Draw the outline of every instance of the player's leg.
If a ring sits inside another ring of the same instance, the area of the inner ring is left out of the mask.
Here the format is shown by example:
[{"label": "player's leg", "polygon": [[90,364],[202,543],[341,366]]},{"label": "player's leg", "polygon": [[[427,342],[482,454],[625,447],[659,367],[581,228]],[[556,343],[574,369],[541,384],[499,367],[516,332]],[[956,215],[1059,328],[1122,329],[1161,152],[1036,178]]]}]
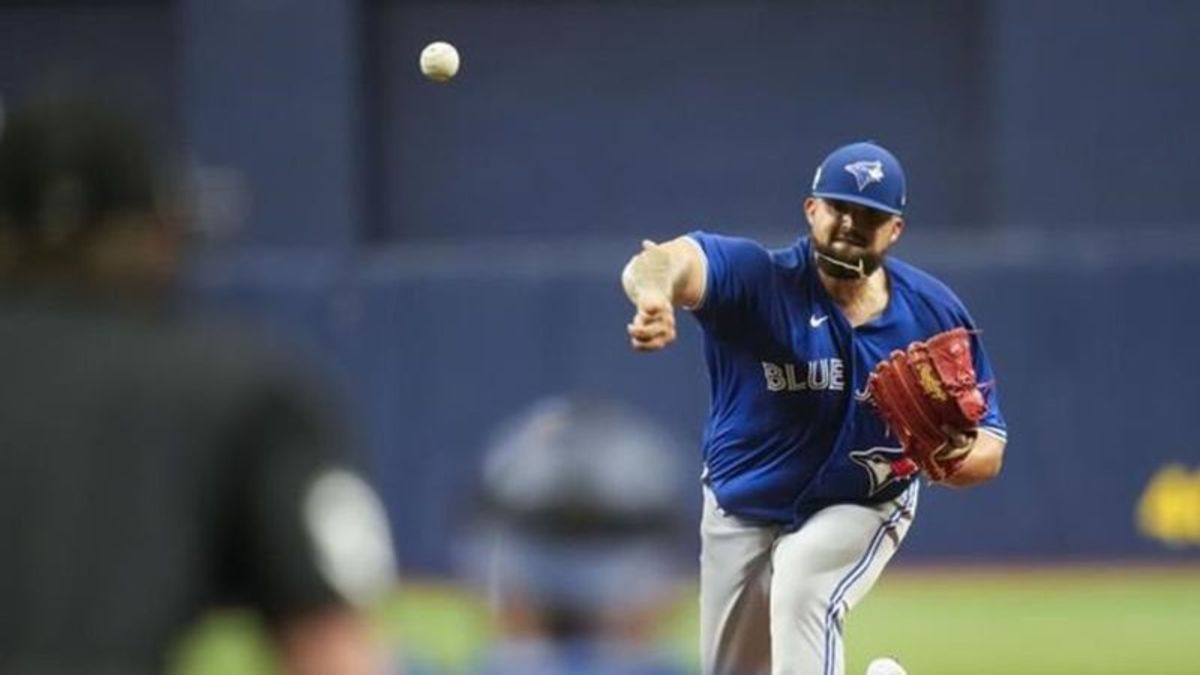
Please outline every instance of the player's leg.
[{"label": "player's leg", "polygon": [[771,596],[772,672],[776,675],[842,675],[844,670],[842,627],[846,615],[874,584],[906,534],[915,514],[918,486],[914,485],[893,502],[870,506],[847,504],[834,505],[817,512],[798,530],[780,537],[774,551]]},{"label": "player's leg", "polygon": [[719,509],[710,490],[704,487],[704,507],[701,525],[700,644],[703,675],[755,675],[768,672],[770,653],[769,593],[771,548],[778,533],[778,528],[757,526],[726,514]]}]

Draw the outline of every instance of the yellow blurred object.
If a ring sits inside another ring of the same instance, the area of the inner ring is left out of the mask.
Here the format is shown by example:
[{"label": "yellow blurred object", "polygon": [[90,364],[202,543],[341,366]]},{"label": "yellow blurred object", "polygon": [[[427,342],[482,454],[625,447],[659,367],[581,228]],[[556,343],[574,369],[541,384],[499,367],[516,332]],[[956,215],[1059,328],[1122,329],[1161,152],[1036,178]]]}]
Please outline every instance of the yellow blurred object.
[{"label": "yellow blurred object", "polygon": [[1138,504],[1137,515],[1139,530],[1145,535],[1174,547],[1200,545],[1200,470],[1190,471],[1181,464],[1171,464],[1158,471],[1150,480]]}]

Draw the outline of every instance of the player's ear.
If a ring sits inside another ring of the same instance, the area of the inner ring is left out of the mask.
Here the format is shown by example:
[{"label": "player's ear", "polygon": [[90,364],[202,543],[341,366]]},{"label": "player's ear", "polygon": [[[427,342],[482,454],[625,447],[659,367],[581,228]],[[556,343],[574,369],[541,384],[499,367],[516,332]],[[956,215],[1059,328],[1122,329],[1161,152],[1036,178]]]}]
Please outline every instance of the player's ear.
[{"label": "player's ear", "polygon": [[803,207],[807,221],[811,225],[813,224],[815,213],[818,206],[818,202],[817,198],[812,197],[808,197],[804,199]]},{"label": "player's ear", "polygon": [[889,239],[889,246],[895,243],[899,239],[904,227],[904,222],[902,218],[897,217],[894,221],[893,226],[893,230]]}]

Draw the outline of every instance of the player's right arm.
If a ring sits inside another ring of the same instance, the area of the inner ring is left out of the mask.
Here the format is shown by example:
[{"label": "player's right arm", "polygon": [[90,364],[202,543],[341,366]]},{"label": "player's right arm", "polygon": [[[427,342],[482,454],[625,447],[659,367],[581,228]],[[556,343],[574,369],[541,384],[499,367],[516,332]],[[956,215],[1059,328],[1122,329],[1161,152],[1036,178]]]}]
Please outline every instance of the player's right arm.
[{"label": "player's right arm", "polygon": [[635,314],[627,329],[633,349],[640,351],[655,351],[668,345],[676,339],[674,306],[695,307],[703,300],[707,273],[704,255],[698,244],[686,237],[680,237],[660,245],[648,240],[642,242],[643,250],[631,258],[622,272],[622,283],[626,294],[635,307]]}]

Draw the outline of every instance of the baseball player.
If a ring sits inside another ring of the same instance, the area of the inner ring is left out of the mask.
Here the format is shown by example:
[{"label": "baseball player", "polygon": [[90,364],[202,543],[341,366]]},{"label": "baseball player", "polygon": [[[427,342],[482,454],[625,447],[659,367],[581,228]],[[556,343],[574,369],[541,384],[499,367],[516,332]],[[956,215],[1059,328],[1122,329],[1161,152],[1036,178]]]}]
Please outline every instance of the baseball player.
[{"label": "baseball player", "polygon": [[636,310],[628,331],[634,350],[654,352],[676,340],[674,307],[689,309],[703,329],[712,405],[703,438],[703,514],[701,526],[701,659],[704,673],[837,675],[844,672],[842,629],[845,615],[870,589],[908,531],[916,510],[919,487],[903,449],[871,404],[868,380],[874,367],[894,351],[960,326],[972,331],[968,345],[988,410],[974,429],[946,429],[947,462],[925,471],[947,485],[966,487],[990,480],[1000,471],[1006,436],[990,365],[967,310],[950,289],[926,273],[886,255],[904,231],[905,176],[899,161],[882,146],[863,141],[836,149],[818,167],[804,209],[810,233],[784,249],[770,250],[750,240],[697,231],[660,245],[648,241],[623,269],[623,285]]}]

